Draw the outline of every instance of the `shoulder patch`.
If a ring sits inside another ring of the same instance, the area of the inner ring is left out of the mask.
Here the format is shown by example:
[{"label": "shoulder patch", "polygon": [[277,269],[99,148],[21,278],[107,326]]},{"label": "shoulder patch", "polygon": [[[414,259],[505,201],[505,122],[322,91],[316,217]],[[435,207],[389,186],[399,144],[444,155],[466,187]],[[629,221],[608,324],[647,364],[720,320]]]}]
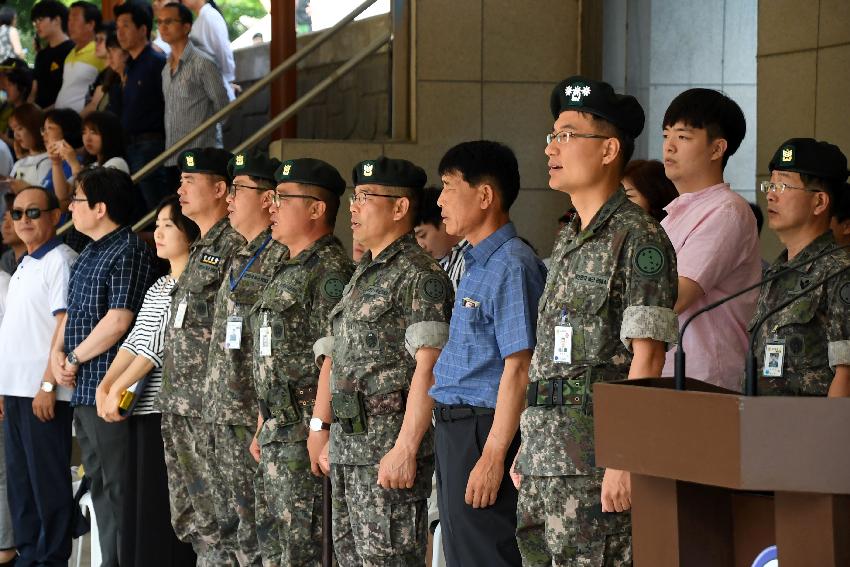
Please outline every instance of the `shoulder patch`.
[{"label": "shoulder patch", "polygon": [[840,287],[839,292],[839,297],[845,305],[850,305],[850,282],[846,282]]},{"label": "shoulder patch", "polygon": [[331,273],[324,277],[320,283],[319,287],[322,297],[327,300],[335,301],[341,299],[344,292],[346,283],[342,276],[337,273]]},{"label": "shoulder patch", "polygon": [[644,245],[639,248],[635,254],[633,262],[635,268],[640,275],[647,277],[653,277],[660,274],[665,264],[665,257],[660,248],[654,245]]},{"label": "shoulder patch", "polygon": [[421,295],[428,300],[435,303],[441,302],[445,300],[447,292],[445,282],[439,277],[435,275],[428,275],[421,280],[420,287]]}]

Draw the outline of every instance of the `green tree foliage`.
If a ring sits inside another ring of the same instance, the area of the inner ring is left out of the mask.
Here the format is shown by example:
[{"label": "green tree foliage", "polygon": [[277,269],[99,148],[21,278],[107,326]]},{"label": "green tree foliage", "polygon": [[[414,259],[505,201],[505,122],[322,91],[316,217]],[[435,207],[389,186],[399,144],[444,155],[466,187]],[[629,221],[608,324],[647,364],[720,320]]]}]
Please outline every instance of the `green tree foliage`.
[{"label": "green tree foliage", "polygon": [[215,0],[220,9],[228,26],[229,36],[232,41],[246,30],[239,20],[240,15],[244,15],[255,18],[261,18],[267,14],[259,0]]}]

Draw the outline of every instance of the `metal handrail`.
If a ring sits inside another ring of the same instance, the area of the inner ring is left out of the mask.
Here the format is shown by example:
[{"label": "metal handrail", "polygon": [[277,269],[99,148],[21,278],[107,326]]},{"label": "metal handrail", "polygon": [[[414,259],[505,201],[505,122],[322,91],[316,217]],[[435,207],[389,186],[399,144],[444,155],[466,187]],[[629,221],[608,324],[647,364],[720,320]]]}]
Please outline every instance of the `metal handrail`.
[{"label": "metal handrail", "polygon": [[[306,46],[289,57],[263,78],[248,88],[239,96],[215,113],[152,160],[132,175],[132,180],[135,184],[153,171],[171,157],[186,147],[195,138],[228,116],[238,108],[245,104],[249,98],[256,94],[331,38],[341,29],[374,4],[378,0],[366,0],[358,6],[334,25],[321,33]],[[72,220],[57,229],[57,235],[62,235],[72,227]]]},{"label": "metal handrail", "polygon": [[[297,101],[275,117],[266,125],[236,147],[232,153],[239,153],[251,147],[266,137],[282,124],[296,114],[314,98],[323,92],[340,78],[349,72],[357,65],[373,53],[392,40],[392,33],[388,31],[359,52],[352,58],[335,70],[326,78],[301,97]],[[132,227],[137,232],[154,220],[156,210],[151,210]]]}]

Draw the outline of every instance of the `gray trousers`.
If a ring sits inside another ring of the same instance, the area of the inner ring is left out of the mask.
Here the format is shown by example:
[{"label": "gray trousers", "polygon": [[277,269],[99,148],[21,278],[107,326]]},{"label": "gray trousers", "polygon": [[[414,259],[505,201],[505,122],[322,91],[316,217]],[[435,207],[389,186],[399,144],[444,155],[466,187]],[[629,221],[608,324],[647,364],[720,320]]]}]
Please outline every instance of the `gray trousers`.
[{"label": "gray trousers", "polygon": [[14,549],[15,545],[9,506],[7,498],[6,467],[5,454],[5,444],[4,423],[0,420],[0,550]]},{"label": "gray trousers", "polygon": [[98,528],[102,558],[102,567],[119,567],[119,541],[121,526],[125,479],[130,438],[129,437],[128,420],[110,424],[97,417],[96,406],[78,406],[73,409],[76,435],[81,451],[81,458],[85,474],[91,481],[90,491],[95,511]]}]

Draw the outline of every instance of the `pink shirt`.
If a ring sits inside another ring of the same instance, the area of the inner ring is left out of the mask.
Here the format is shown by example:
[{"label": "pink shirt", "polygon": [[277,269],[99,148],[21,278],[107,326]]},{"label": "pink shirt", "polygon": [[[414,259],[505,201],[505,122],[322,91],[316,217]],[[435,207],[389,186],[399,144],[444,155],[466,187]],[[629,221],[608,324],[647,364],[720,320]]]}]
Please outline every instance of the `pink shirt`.
[{"label": "pink shirt", "polygon": [[[747,201],[732,191],[725,182],[697,192],[682,194],[664,208],[668,215],[660,222],[676,250],[678,275],[695,281],[706,294],[678,316],[680,326],[692,314],[708,304],[758,282],[761,277],[761,262],[755,217]],[[729,389],[739,391],[747,345],[747,325],[754,311],[759,289],[755,290],[701,315],[690,324],[684,336],[683,345],[686,355],[686,375],[695,378]],[[675,348],[667,354],[662,376],[673,376]]]}]

